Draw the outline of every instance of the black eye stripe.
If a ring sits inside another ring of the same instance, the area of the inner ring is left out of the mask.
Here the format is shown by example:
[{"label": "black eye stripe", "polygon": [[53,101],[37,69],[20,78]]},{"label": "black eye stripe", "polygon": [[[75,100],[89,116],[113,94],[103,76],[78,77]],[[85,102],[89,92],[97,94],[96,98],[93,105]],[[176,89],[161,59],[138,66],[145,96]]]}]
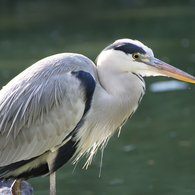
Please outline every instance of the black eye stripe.
[{"label": "black eye stripe", "polygon": [[140,47],[131,43],[124,42],[122,43],[115,43],[105,48],[104,50],[115,49],[113,50],[118,50],[122,51],[127,54],[133,54],[135,53],[146,54],[145,50],[142,49],[142,47]]}]

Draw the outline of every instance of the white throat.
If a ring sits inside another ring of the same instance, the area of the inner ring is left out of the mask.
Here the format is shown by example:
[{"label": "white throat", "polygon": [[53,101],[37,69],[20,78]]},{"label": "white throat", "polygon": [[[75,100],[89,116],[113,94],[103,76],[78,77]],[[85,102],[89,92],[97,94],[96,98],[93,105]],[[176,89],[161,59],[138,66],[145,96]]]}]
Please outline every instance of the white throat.
[{"label": "white throat", "polygon": [[106,60],[99,64],[98,63],[97,70],[99,79],[99,83],[96,83],[96,89],[93,98],[91,108],[89,112],[86,116],[86,120],[91,122],[85,122],[82,128],[82,131],[79,131],[77,135],[79,137],[76,139],[80,140],[78,149],[80,154],[76,159],[77,160],[87,151],[89,157],[86,163],[86,167],[90,164],[93,156],[99,147],[104,148],[107,143],[109,139],[118,128],[123,125],[126,120],[134,113],[145,91],[145,85],[143,80],[136,75],[130,72],[118,71],[120,70],[112,68],[112,66],[117,67],[116,61],[110,60]]}]

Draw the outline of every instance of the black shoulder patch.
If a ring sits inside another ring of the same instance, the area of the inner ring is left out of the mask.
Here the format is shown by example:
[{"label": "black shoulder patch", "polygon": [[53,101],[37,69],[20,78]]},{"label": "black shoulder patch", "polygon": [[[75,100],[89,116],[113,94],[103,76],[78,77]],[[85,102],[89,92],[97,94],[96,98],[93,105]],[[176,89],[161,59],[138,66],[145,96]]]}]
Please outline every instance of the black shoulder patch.
[{"label": "black shoulder patch", "polygon": [[104,50],[110,50],[108,49],[118,50],[122,51],[127,54],[133,54],[135,53],[146,54],[145,50],[143,48],[131,43],[125,42],[121,42],[123,43],[115,43],[105,48]]},{"label": "black shoulder patch", "polygon": [[58,153],[54,161],[52,169],[50,173],[50,174],[54,172],[64,165],[66,163],[69,161],[76,151],[78,142],[74,141],[73,142],[74,136],[74,134],[71,140],[70,140],[64,145],[59,148]]},{"label": "black shoulder patch", "polygon": [[73,71],[72,74],[76,76],[81,82],[81,87],[84,87],[85,91],[86,104],[85,105],[84,116],[90,108],[93,94],[95,89],[96,83],[94,79],[91,75],[90,73],[83,71]]},{"label": "black shoulder patch", "polygon": [[74,140],[77,132],[79,128],[83,125],[85,118],[86,113],[88,112],[91,106],[92,99],[96,84],[95,80],[94,79],[90,73],[83,71],[72,71],[71,74],[73,75],[81,81],[81,87],[83,87],[85,91],[85,101],[86,99],[85,105],[85,109],[83,115],[81,119],[73,130],[73,131],[69,133],[69,135],[65,137],[64,141],[70,137],[71,135],[71,139],[66,143],[62,146],[60,147],[57,155],[54,161],[54,163],[51,172],[53,172],[60,168],[62,166],[68,161],[70,160],[76,151],[77,150],[77,146],[79,142],[79,140]]}]

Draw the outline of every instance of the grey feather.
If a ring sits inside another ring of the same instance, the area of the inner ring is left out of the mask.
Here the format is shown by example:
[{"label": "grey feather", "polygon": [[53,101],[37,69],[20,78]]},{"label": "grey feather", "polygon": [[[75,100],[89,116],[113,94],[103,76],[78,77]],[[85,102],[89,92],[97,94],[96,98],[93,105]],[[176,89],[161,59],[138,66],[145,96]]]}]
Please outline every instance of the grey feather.
[{"label": "grey feather", "polygon": [[69,72],[79,70],[90,72],[93,77],[96,78],[96,67],[91,61],[82,55],[74,54],[59,54],[44,59],[36,63],[24,71],[8,83],[0,92],[0,166],[21,160],[27,159],[39,155],[61,143],[65,136],[72,131],[82,116],[84,109],[84,103],[83,90],[80,86],[80,81]]}]

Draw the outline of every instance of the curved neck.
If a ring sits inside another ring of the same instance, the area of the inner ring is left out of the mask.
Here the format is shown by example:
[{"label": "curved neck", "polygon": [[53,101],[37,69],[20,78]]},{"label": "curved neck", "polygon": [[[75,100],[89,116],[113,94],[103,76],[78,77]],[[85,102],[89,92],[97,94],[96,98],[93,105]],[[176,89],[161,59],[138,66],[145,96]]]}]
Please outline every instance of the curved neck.
[{"label": "curved neck", "polygon": [[145,90],[145,86],[144,82],[136,75],[130,72],[121,72],[111,69],[108,67],[98,66],[97,70],[99,81],[96,82],[96,88],[93,97],[91,108],[86,116],[86,120],[81,128],[83,129],[77,133],[77,140],[80,140],[78,146],[78,150],[80,154],[76,160],[78,160],[86,151],[89,153],[89,157],[86,163],[86,167],[90,163],[92,158],[98,147],[104,147],[111,136],[116,130],[118,128],[123,125],[126,120],[134,113],[143,95]]},{"label": "curved neck", "polygon": [[[113,66],[111,65],[105,65],[107,66],[100,64],[102,65],[98,65],[97,68],[98,76],[100,85],[104,88],[107,93],[113,96],[118,97],[121,99],[123,99],[127,98],[132,100],[135,99],[139,99],[144,90],[145,92],[145,83],[142,77],[135,74],[131,72],[121,72],[117,69],[113,69]],[[133,102],[129,102],[130,104]]]},{"label": "curved neck", "polygon": [[[142,98],[144,94],[145,90],[145,83],[143,79],[137,75],[131,72],[121,72],[117,69],[114,69],[115,65],[108,64],[108,62],[104,64],[102,64],[97,66],[97,70],[99,79],[99,82],[102,88],[105,90],[101,96],[101,98],[97,98],[97,101],[103,101],[97,105],[102,105],[102,106],[106,113],[107,109],[109,111],[108,116],[112,116],[113,120],[114,119],[113,123],[115,123],[116,128],[120,126],[122,122],[128,118],[132,113],[134,113]],[[100,90],[99,89],[98,94]]]}]

